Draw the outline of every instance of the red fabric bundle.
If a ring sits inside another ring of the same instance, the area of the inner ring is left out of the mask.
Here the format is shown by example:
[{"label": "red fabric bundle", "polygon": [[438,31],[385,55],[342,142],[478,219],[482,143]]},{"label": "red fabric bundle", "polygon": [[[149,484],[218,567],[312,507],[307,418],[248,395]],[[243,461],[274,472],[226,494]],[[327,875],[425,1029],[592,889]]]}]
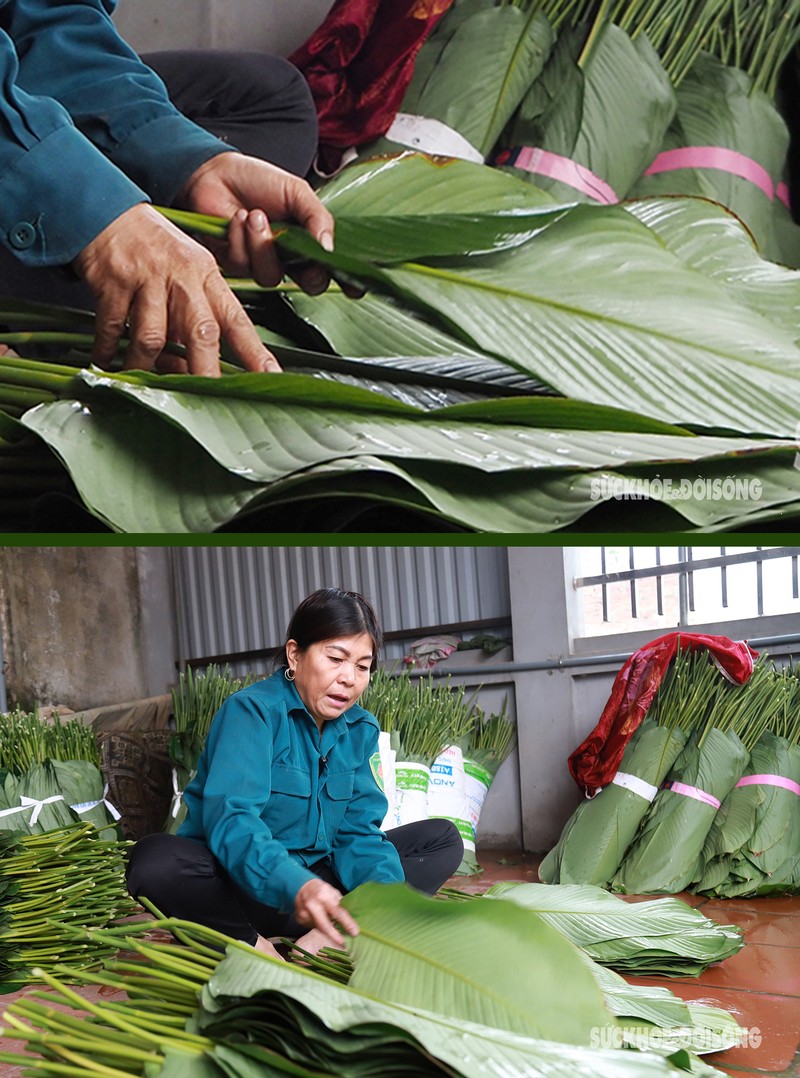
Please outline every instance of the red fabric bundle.
[{"label": "red fabric bundle", "polygon": [[452,4],[453,0],[337,0],[327,17],[306,43],[289,58],[304,74],[314,97],[320,124],[320,144],[344,149],[370,142],[384,134],[392,124],[413,74],[415,57],[428,34]]},{"label": "red fabric bundle", "polygon": [[752,673],[754,660],[759,654],[745,642],[735,642],[726,637],[682,632],[674,632],[658,638],[639,649],[628,658],[616,676],[611,693],[596,727],[584,741],[569,757],[568,766],[575,781],[590,796],[612,780],[618,769],[628,741],[643,719],[679,646],[683,650],[707,649],[723,673],[739,685],[745,683]]}]

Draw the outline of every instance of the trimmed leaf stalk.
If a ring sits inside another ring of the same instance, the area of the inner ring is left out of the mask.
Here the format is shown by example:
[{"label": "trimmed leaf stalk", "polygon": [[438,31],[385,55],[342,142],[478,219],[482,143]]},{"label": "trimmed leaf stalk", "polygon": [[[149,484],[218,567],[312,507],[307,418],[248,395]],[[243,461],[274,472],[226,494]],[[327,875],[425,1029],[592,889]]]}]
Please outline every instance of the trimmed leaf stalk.
[{"label": "trimmed leaf stalk", "polygon": [[182,793],[194,774],[214,716],[227,698],[235,692],[251,684],[255,679],[251,673],[242,679],[234,678],[228,665],[221,669],[210,663],[203,672],[197,673],[190,666],[180,673],[178,683],[172,692],[172,703],[176,729],[170,740],[169,752],[174,764],[174,780],[177,790],[170,808],[166,829],[174,834],[183,819]]},{"label": "trimmed leaf stalk", "polygon": [[128,843],[101,840],[90,823],[38,835],[20,836],[9,831],[0,836],[0,977],[20,979],[33,965],[50,969],[66,960],[84,969],[95,965],[110,952],[107,946],[97,947],[80,930],[76,936],[74,926],[103,925],[136,911],[139,907],[128,897],[124,882],[123,852]]}]

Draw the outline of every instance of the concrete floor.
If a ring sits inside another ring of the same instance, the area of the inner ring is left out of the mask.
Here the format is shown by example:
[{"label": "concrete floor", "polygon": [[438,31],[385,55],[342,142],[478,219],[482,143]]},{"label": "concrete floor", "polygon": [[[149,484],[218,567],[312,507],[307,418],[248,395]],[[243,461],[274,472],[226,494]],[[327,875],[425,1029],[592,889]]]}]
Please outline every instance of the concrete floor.
[{"label": "concrete floor", "polygon": [[[734,1076],[750,1075],[800,1077],[800,897],[724,900],[707,900],[699,896],[680,896],[717,922],[734,923],[744,929],[746,945],[738,954],[696,978],[627,978],[634,983],[651,983],[667,987],[685,1000],[698,1000],[727,1009],[749,1030],[760,1030],[761,1044],[736,1048],[706,1058],[710,1063]],[[502,880],[538,881],[537,861],[514,851],[484,851],[478,856],[484,871],[479,877],[455,877],[449,885],[475,894]],[[79,988],[79,992],[87,999],[113,999],[119,992],[101,988]],[[19,1078],[24,1072],[20,1067],[0,1063],[0,1078]],[[0,1049],[19,1050],[20,1044],[2,1039]],[[17,997],[18,992],[2,998],[1,1005]]]}]

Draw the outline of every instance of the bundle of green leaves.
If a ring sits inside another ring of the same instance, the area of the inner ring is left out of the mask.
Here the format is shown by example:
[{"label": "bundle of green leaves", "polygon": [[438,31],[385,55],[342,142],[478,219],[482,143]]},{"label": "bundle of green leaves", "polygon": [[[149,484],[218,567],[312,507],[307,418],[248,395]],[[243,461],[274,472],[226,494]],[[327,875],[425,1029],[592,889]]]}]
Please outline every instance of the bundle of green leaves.
[{"label": "bundle of green leaves", "polygon": [[723,897],[792,892],[800,887],[800,687],[796,668],[789,667],[771,672],[780,689],[769,719],[769,727],[754,746],[744,775],[721,805],[706,839],[691,890]]},{"label": "bundle of green leaves", "polygon": [[445,746],[461,739],[474,723],[474,699],[464,700],[465,687],[452,685],[450,676],[441,680],[430,677],[413,678],[405,671],[396,676],[380,668],[371,676],[369,685],[361,699],[362,705],[376,716],[383,731],[390,733],[399,760],[419,763],[429,768]]},{"label": "bundle of green leaves", "polygon": [[723,961],[737,953],[744,945],[742,930],[734,925],[716,923],[688,904],[674,897],[629,903],[599,887],[581,884],[553,885],[508,882],[496,884],[483,893],[483,898],[505,898],[533,911],[584,950],[597,962],[623,973],[680,977],[700,975],[709,965]]},{"label": "bundle of green leaves", "polygon": [[[795,315],[800,306],[798,276],[784,270],[778,299],[774,277],[732,217],[722,223],[707,203],[699,223],[667,199],[638,212],[634,206],[561,206],[529,184],[486,166],[408,156],[349,167],[322,192],[337,221],[337,251],[324,252],[299,228],[278,231],[283,254],[321,261],[336,274],[368,282],[371,294],[356,303],[336,288],[312,298],[287,284],[275,296],[242,283],[242,295],[257,321],[280,326],[285,343],[273,346],[285,369],[281,376],[226,373],[220,380],[85,369],[31,359],[0,358],[0,495],[12,513],[23,485],[29,497],[67,485],[95,516],[117,531],[174,533],[251,526],[266,530],[318,531],[321,504],[329,531],[408,528],[532,533],[613,522],[616,530],[641,527],[723,529],[793,516],[800,500],[794,391],[800,368]],[[88,366],[92,318],[68,314],[60,327],[82,326],[83,351],[70,358]],[[21,325],[34,315],[9,303],[1,321]],[[59,477],[42,441],[62,460],[71,478]],[[59,316],[52,311],[38,323],[49,336]],[[633,506],[623,493],[631,486],[638,497]]]},{"label": "bundle of green leaves", "polygon": [[45,760],[85,760],[99,766],[100,760],[94,730],[79,718],[63,720],[56,709],[48,720],[43,720],[36,709],[32,712],[26,712],[18,707],[12,711],[0,716],[0,768],[19,774],[35,763],[41,763]]},{"label": "bundle of green leaves", "polygon": [[0,717],[0,830],[36,834],[80,821],[91,823],[98,828],[105,828],[116,819],[115,810],[105,801],[105,787],[94,730],[77,718],[63,721],[56,711],[49,721],[43,721],[37,711],[28,713],[18,709]]},{"label": "bundle of green leaves", "polygon": [[704,54],[696,57],[677,89],[677,110],[659,155],[631,193],[638,195],[697,195],[712,199],[731,210],[747,225],[766,257],[793,266],[800,265],[800,230],[792,220],[783,191],[790,132],[776,105],[780,75],[800,36],[800,4],[795,0],[739,0],[722,4],[703,43]]},{"label": "bundle of green leaves", "polygon": [[[624,29],[606,20],[602,8],[594,15],[594,23],[563,28],[542,74],[533,81],[498,142],[494,159],[498,166],[512,169],[531,183],[567,202],[615,203],[627,195],[657,153],[676,110],[675,87],[645,32],[632,39]],[[712,4],[694,4],[705,10],[707,18]]]},{"label": "bundle of green leaves", "polygon": [[499,3],[494,0],[459,0],[438,23],[416,58],[413,77],[404,97],[400,113],[386,136],[361,151],[362,159],[409,147],[440,156],[462,156],[478,162],[487,158],[534,78],[542,71],[555,39],[551,23],[534,5]]},{"label": "bundle of green leaves", "polygon": [[539,868],[540,879],[546,883],[608,885],[620,867],[658,791],[684,747],[689,735],[705,717],[709,695],[721,679],[721,674],[704,653],[679,650],[667,671],[643,721],[629,739],[616,777],[594,797],[583,801],[568,820],[556,845],[545,857]]},{"label": "bundle of green leaves", "polygon": [[[90,935],[139,952],[146,962],[111,963],[101,983],[125,988],[129,1001],[92,1005],[92,1022],[82,1024],[74,1010],[85,1003],[50,976],[48,998],[66,1005],[67,1011],[39,1007],[27,996],[6,1009],[8,1033],[25,1041],[40,1060],[2,1052],[1,1059],[25,1063],[30,1074],[43,1076],[63,1062],[97,1072],[109,1064],[120,1074],[158,1076],[299,1074],[356,1077],[381,1072],[409,1075],[485,1078],[501,1070],[509,1078],[567,1074],[576,1078],[653,1078],[682,1070],[707,1076],[720,1074],[691,1054],[693,1040],[728,1046],[742,1033],[727,1012],[687,1004],[665,989],[626,986],[619,976],[596,965],[539,916],[503,899],[462,903],[434,901],[399,885],[366,884],[344,900],[362,929],[349,943],[351,968],[347,984],[333,982],[315,969],[272,959],[245,945],[186,922],[163,920]],[[184,946],[141,942],[136,936],[154,925],[174,932]],[[620,1051],[633,1042],[643,1051]],[[217,947],[228,945],[222,962]]]},{"label": "bundle of green leaves", "polygon": [[723,63],[713,55],[701,55],[677,90],[677,113],[652,164],[630,190],[632,197],[691,195],[710,199],[727,208],[747,225],[763,255],[769,260],[796,267],[800,264],[800,232],[777,193],[785,174],[789,140],[789,128],[772,101],[746,72]]},{"label": "bundle of green leaves", "polygon": [[379,669],[371,678],[369,687],[362,696],[362,705],[376,715],[383,731],[389,734],[391,746],[395,753],[394,782],[388,785],[394,792],[394,803],[390,804],[388,826],[397,826],[429,817],[428,796],[432,767],[445,748],[465,741],[476,720],[475,695],[465,700],[466,689],[463,685],[453,686],[449,675],[444,681],[430,677],[412,678],[408,670],[396,676]]},{"label": "bundle of green leaves", "polygon": [[[362,704],[376,715],[395,752],[395,782],[386,784],[394,793],[394,802],[390,799],[388,827],[408,822],[413,818],[443,817],[451,820],[458,828],[465,843],[465,855],[456,874],[473,874],[480,871],[475,853],[476,829],[485,797],[497,771],[516,743],[516,727],[506,712],[506,701],[499,713],[487,716],[477,702],[480,687],[469,696],[464,685],[452,683],[452,678],[412,677],[408,670],[396,676],[380,668],[372,677],[369,687],[362,697]],[[426,798],[421,797],[423,780],[427,789]]]},{"label": "bundle of green leaves", "polygon": [[477,833],[481,814],[486,797],[500,767],[516,746],[517,738],[515,722],[508,716],[506,709],[507,700],[504,700],[501,711],[487,716],[481,708],[476,708],[476,720],[469,733],[467,742],[463,749],[467,809],[470,831],[464,835],[465,852],[456,874],[477,874],[480,870],[476,854]]},{"label": "bundle of green leaves", "polygon": [[752,749],[762,736],[771,715],[774,700],[780,691],[765,659],[762,655],[756,662],[751,677],[741,687],[720,679],[708,701],[708,711],[702,725],[694,728],[661,789],[656,794],[638,833],[611,884],[614,889],[629,893],[676,893],[685,889],[695,878],[706,838],[713,824],[717,810],[743,774]]}]

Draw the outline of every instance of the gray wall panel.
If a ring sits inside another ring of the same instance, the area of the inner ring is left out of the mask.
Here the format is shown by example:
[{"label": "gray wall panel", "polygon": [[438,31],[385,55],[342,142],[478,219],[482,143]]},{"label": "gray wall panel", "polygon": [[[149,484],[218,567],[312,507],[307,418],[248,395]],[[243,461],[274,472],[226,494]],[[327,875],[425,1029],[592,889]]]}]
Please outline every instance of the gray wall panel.
[{"label": "gray wall panel", "polygon": [[[502,621],[511,614],[505,548],[387,547],[240,547],[218,548],[187,547],[173,549],[173,567],[177,589],[182,661],[279,646],[292,610],[303,597],[320,586],[338,586],[362,592],[373,602],[385,632],[408,630],[412,638],[417,629],[483,619]],[[397,658],[405,652],[402,642],[387,645],[386,658]]]},{"label": "gray wall panel", "polygon": [[280,0],[167,0],[122,0],[114,15],[114,20],[122,36],[138,51],[202,48],[258,50],[287,55],[303,42],[323,20],[332,5],[332,0],[293,0],[292,5]]}]

